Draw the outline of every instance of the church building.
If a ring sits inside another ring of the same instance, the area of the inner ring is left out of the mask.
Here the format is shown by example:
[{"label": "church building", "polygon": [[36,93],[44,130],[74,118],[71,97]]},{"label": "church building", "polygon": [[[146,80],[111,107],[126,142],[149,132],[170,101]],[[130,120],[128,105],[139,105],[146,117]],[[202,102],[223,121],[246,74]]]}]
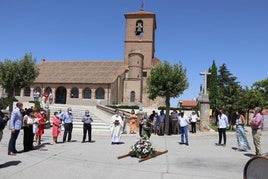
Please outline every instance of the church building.
[{"label": "church building", "polygon": [[140,11],[125,14],[126,25],[124,59],[116,61],[114,60],[92,60],[74,61],[66,60],[50,61],[44,58],[38,66],[40,73],[32,86],[20,90],[16,90],[15,95],[18,100],[23,101],[33,101],[34,93],[47,94],[52,94],[53,98],[53,103],[79,105],[94,105],[98,104],[111,105],[119,104],[124,105],[137,105],[141,104],[144,106],[158,106],[163,104],[163,99],[159,98],[155,100],[149,100],[147,92],[147,78],[150,74],[151,69],[158,63],[162,63],[154,56],[155,46],[156,15],[151,12],[147,12],[142,9]]}]

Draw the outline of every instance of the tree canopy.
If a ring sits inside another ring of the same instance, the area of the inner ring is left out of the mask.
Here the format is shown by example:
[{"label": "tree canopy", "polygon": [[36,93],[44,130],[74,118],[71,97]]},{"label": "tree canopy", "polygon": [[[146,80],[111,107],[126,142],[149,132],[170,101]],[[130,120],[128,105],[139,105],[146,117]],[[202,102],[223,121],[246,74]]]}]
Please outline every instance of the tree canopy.
[{"label": "tree canopy", "polygon": [[229,116],[236,111],[247,113],[252,109],[257,106],[263,108],[267,106],[268,92],[268,78],[254,83],[251,88],[245,86],[244,88],[236,81],[237,79],[227,68],[226,64],[222,64],[219,68],[218,73],[217,73],[215,61],[214,60],[212,66],[210,69],[211,74],[208,78],[208,84],[209,96],[211,104],[211,108],[215,111],[220,108],[221,108],[228,112]]},{"label": "tree canopy", "polygon": [[32,55],[31,53],[29,54],[25,54],[23,58],[20,60],[15,60],[5,59],[4,62],[0,62],[0,83],[1,87],[5,89],[9,99],[9,108],[10,112],[12,111],[13,107],[13,102],[15,89],[22,89],[22,88],[30,86],[34,81],[39,74],[39,70],[36,65],[36,59],[32,59]]},{"label": "tree canopy", "polygon": [[167,134],[169,130],[169,127],[168,122],[169,122],[168,118],[170,107],[170,99],[173,98],[179,97],[189,85],[187,76],[186,75],[186,70],[187,69],[183,68],[182,63],[171,65],[169,62],[165,61],[162,63],[160,63],[155,66],[151,71],[150,75],[147,79],[148,89],[149,98],[153,100],[157,97],[163,97],[165,98],[166,110],[166,118],[165,133]]},{"label": "tree canopy", "polygon": [[208,81],[208,83],[207,87],[209,92],[210,106],[213,110],[214,112],[217,108],[218,104],[218,82],[217,77],[218,79],[217,71],[217,67],[215,61],[213,60],[212,66],[209,70],[209,72],[212,74],[206,77],[208,77],[207,83]]}]

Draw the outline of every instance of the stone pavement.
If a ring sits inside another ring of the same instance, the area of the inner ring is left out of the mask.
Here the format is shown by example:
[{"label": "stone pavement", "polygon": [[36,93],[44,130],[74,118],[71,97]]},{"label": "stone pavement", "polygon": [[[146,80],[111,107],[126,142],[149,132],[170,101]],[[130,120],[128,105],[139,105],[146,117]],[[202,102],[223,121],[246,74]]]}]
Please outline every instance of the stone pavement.
[{"label": "stone pavement", "polygon": [[[137,158],[126,157],[118,160],[117,157],[128,153],[131,145],[135,143],[138,138],[138,134],[123,134],[121,140],[125,144],[115,145],[111,145],[109,133],[103,134],[93,132],[93,139],[96,143],[81,143],[82,136],[81,131],[73,131],[73,135],[72,142],[60,143],[52,145],[51,129],[46,129],[45,133],[42,137],[42,143],[40,147],[32,151],[19,153],[15,156],[11,156],[7,155],[7,147],[10,136],[10,131],[5,128],[3,138],[0,144],[0,178],[2,179],[47,178],[67,178],[65,179],[80,178],[109,179],[119,178],[117,179],[151,179],[170,179],[181,178],[192,179],[213,178],[239,179],[243,178],[243,170],[246,163],[254,153],[254,149],[247,152],[237,152],[232,148],[237,147],[236,137],[234,132],[227,132],[227,147],[215,146],[215,144],[218,140],[218,136],[216,132],[199,132],[195,134],[189,134],[189,146],[178,144],[180,135],[162,136],[152,135],[151,140],[156,150],[161,151],[169,150],[167,153],[143,162],[139,163]],[[268,152],[268,133],[264,132],[261,139],[263,152]],[[23,146],[22,142],[23,136],[23,131],[21,131],[17,141],[17,150],[23,150]],[[251,146],[253,147],[250,130],[247,134]],[[58,139],[62,142],[62,134]]]}]

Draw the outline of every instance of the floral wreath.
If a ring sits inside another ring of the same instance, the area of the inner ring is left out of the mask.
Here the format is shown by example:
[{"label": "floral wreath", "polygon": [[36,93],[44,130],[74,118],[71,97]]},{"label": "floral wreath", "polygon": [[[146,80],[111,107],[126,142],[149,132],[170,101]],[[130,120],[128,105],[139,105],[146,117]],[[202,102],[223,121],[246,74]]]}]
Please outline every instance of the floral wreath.
[{"label": "floral wreath", "polygon": [[153,156],[157,155],[155,154],[155,150],[152,146],[152,144],[148,138],[146,137],[142,137],[138,140],[137,140],[135,144],[131,146],[130,156],[132,157],[143,158],[144,158],[150,155]]}]

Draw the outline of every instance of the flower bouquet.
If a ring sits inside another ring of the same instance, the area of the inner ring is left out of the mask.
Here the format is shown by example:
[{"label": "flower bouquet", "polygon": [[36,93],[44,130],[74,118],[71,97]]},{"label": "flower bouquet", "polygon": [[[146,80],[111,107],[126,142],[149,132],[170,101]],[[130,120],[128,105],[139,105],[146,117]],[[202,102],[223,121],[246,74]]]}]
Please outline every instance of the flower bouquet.
[{"label": "flower bouquet", "polygon": [[114,123],[115,127],[116,126],[120,124],[119,120],[115,120]]},{"label": "flower bouquet", "polygon": [[140,159],[143,158],[147,157],[149,155],[153,155],[153,156],[155,155],[155,151],[152,146],[152,144],[148,138],[144,137],[143,137],[138,140],[137,140],[135,144],[131,146],[131,152],[130,150],[131,156],[132,157],[136,157]]},{"label": "flower bouquet", "polygon": [[142,162],[149,159],[153,158],[157,156],[168,152],[168,150],[161,152],[162,151],[157,151],[152,147],[152,143],[150,142],[149,138],[145,137],[142,137],[138,140],[137,140],[135,144],[131,146],[131,150],[128,154],[117,157],[119,159],[124,158],[129,156],[138,158],[140,159],[139,162]]}]

